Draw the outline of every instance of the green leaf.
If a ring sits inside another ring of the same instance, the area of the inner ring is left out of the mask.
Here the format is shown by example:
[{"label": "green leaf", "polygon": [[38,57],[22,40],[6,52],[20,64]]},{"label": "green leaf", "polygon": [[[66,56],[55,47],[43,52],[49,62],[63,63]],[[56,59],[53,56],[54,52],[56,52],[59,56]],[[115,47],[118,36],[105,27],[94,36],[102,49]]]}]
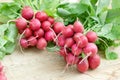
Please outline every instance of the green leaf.
[{"label": "green leaf", "polygon": [[3,46],[5,47],[5,51],[7,54],[11,54],[15,49],[16,45],[16,43],[8,42]]},{"label": "green leaf", "polygon": [[106,24],[105,23],[108,12],[109,11],[105,11],[101,13],[100,12],[99,18],[102,25]]},{"label": "green leaf", "polygon": [[5,53],[1,51],[0,52],[0,59],[4,59],[3,58],[5,55]]},{"label": "green leaf", "polygon": [[69,11],[62,8],[58,8],[57,11],[58,15],[62,17],[66,17],[70,15],[71,13]]},{"label": "green leaf", "polygon": [[118,8],[120,8],[120,0],[112,0],[112,7],[113,9]]},{"label": "green leaf", "polygon": [[52,47],[48,47],[47,48],[46,47],[47,51],[51,52],[55,52],[60,50],[60,47],[56,46]]},{"label": "green leaf", "polygon": [[109,3],[110,5],[110,0],[98,0],[97,10],[96,11],[96,15],[97,15],[102,12],[108,9]]},{"label": "green leaf", "polygon": [[119,18],[120,18],[120,8],[115,8],[117,9],[110,9],[108,12],[108,14],[106,18],[106,23],[109,23],[114,21],[114,19]]},{"label": "green leaf", "polygon": [[13,24],[11,23],[8,28],[5,34],[7,36],[8,40],[14,43],[16,38],[17,38],[18,32],[17,28],[16,28],[15,24]]},{"label": "green leaf", "polygon": [[0,38],[0,48],[2,48],[7,42],[7,40],[1,37]]},{"label": "green leaf", "polygon": [[114,60],[118,58],[118,54],[114,52],[110,52],[108,48],[105,50],[105,53],[106,59],[110,60]]},{"label": "green leaf", "polygon": [[2,24],[1,26],[0,24],[0,36],[4,36],[4,33],[7,29],[7,25],[6,24]]}]

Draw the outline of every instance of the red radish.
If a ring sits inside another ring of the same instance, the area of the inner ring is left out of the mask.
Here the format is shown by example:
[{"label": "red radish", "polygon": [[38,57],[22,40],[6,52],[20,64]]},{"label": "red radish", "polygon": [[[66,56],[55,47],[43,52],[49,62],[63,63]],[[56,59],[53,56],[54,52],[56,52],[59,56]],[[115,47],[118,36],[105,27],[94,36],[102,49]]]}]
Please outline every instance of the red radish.
[{"label": "red radish", "polygon": [[68,27],[72,29],[73,29],[74,26],[70,24],[71,25],[66,26]]},{"label": "red radish", "polygon": [[73,37],[76,42],[79,42],[82,36],[85,36],[81,33],[75,33]]},{"label": "red radish", "polygon": [[21,35],[24,31],[25,30],[18,30],[18,31]]},{"label": "red radish", "polygon": [[74,23],[74,27],[73,28],[74,32],[78,33],[77,32],[83,33],[84,32],[84,28],[81,22],[79,21],[75,21]]},{"label": "red radish", "polygon": [[41,27],[40,29],[34,32],[34,36],[40,38],[44,36],[44,31]]},{"label": "red radish", "polygon": [[24,48],[28,48],[29,44],[28,46],[28,41],[25,39],[20,39],[20,45]]},{"label": "red radish", "polygon": [[45,39],[48,41],[53,41],[55,37],[54,32],[50,30],[46,32],[45,35]]},{"label": "red radish", "polygon": [[14,21],[16,22],[16,26],[18,29],[19,30],[24,30],[27,26],[27,21],[23,18],[18,18]]},{"label": "red radish", "polygon": [[[77,65],[77,70],[82,73],[86,72],[88,70],[89,66],[87,59],[85,59],[85,60],[81,62],[81,58]],[[80,62],[82,63],[79,63]]]},{"label": "red radish", "polygon": [[63,47],[69,47],[67,48],[73,47],[71,46],[75,43],[74,42],[73,38],[66,38],[65,42],[65,46]]},{"label": "red radish", "polygon": [[41,24],[39,20],[37,19],[32,19],[29,24],[30,29],[34,31],[37,30],[39,30],[41,26]]},{"label": "red radish", "polygon": [[28,37],[28,42],[30,46],[35,46],[37,44],[37,40],[36,37],[32,36],[29,38]]},{"label": "red radish", "polygon": [[21,12],[22,17],[28,20],[32,19],[34,14],[34,12],[31,7],[27,6],[23,7],[23,8]]},{"label": "red radish", "polygon": [[73,30],[69,27],[64,27],[63,31],[62,29],[62,34],[66,37],[72,37],[74,33]]},{"label": "red radish", "polygon": [[90,57],[91,56],[94,56],[98,51],[98,50],[97,46],[93,43],[88,43],[86,47],[84,49],[83,47],[84,54],[89,55],[91,53]]},{"label": "red radish", "polygon": [[98,38],[96,33],[93,31],[89,31],[88,33],[87,31],[86,37],[87,37],[89,42],[95,42],[97,39]]},{"label": "red radish", "polygon": [[79,56],[81,54],[82,50],[82,48],[78,48],[78,47],[75,43],[74,46],[73,44],[71,49],[73,54],[77,56]]},{"label": "red radish", "polygon": [[37,43],[36,47],[41,50],[45,49],[47,45],[47,40],[46,42],[45,38],[40,38]]},{"label": "red radish", "polygon": [[48,15],[43,11],[40,11],[35,14],[35,18],[36,18],[40,21],[42,21],[40,22],[44,21],[48,19]]},{"label": "red radish", "polygon": [[32,32],[30,28],[26,28],[25,30],[24,37],[28,38],[28,37],[32,36]]},{"label": "red radish", "polygon": [[57,40],[59,46],[62,47],[64,47],[65,43],[65,37],[62,35],[61,34],[58,38],[58,42]]},{"label": "red radish", "polygon": [[0,72],[0,80],[7,80],[7,79],[4,73],[2,72]]},{"label": "red radish", "polygon": [[53,28],[55,32],[56,33],[60,33],[63,29],[64,28],[64,24],[61,22],[56,22],[53,27]]},{"label": "red radish", "polygon": [[43,23],[42,21],[42,26],[43,30],[48,31],[49,31],[51,27],[51,23],[48,21],[44,21]]},{"label": "red radish", "polygon": [[54,18],[52,17],[48,17],[48,21],[52,24],[54,23]]},{"label": "red radish", "polygon": [[76,63],[78,59],[73,55],[71,54],[73,53],[68,53],[68,55],[66,57],[67,66],[70,65],[76,64]]},{"label": "red radish", "polygon": [[63,47],[61,47],[59,53],[61,56],[66,57],[66,55],[65,51]]},{"label": "red radish", "polygon": [[88,58],[89,66],[91,69],[96,69],[100,64],[100,56],[97,54],[93,56],[91,56]]},{"label": "red radish", "polygon": [[88,40],[86,36],[81,36],[80,39],[81,40],[77,42],[78,47],[83,48],[88,44]]}]

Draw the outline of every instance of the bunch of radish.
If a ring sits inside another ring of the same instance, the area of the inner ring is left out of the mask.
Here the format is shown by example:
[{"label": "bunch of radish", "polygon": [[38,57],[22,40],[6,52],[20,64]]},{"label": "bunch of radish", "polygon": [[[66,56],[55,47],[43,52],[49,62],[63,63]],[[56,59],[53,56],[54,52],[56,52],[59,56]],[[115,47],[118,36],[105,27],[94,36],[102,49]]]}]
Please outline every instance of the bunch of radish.
[{"label": "bunch of radish", "polygon": [[69,66],[74,65],[76,64],[78,71],[82,72],[86,72],[89,68],[92,69],[96,69],[100,64],[100,56],[97,54],[98,50],[98,49],[95,43],[97,39],[98,38],[96,33],[94,31],[90,31],[85,34],[84,33],[84,28],[80,21],[75,21],[73,25],[69,25],[63,28],[60,34],[62,35],[58,36],[58,44],[61,48],[59,53],[60,53],[61,56],[63,56],[67,64],[65,68],[67,68]]},{"label": "bunch of radish", "polygon": [[7,80],[7,79],[3,71],[3,67],[1,63],[0,64],[0,80]]},{"label": "bunch of radish", "polygon": [[53,42],[58,46],[60,47],[60,51],[59,52],[61,56],[63,56],[67,64],[65,68],[69,67],[67,66],[75,65],[76,63],[78,71],[82,72],[86,72],[89,68],[92,69],[94,69],[98,67],[100,63],[100,58],[98,54],[97,55],[98,50],[97,45],[96,47],[95,42],[97,39],[98,38],[96,33],[94,31],[90,31],[85,34],[83,25],[82,25],[80,21],[76,20],[72,26],[71,24],[66,26],[61,22],[58,22],[54,20],[54,18],[49,16],[43,11],[39,11],[35,13],[34,12],[29,6],[25,6],[21,11],[21,17],[15,20],[17,29],[18,29],[20,34],[21,34],[20,40],[20,44],[23,48],[27,48],[31,46],[34,46],[41,50],[46,49],[47,45],[47,43],[52,41]]}]

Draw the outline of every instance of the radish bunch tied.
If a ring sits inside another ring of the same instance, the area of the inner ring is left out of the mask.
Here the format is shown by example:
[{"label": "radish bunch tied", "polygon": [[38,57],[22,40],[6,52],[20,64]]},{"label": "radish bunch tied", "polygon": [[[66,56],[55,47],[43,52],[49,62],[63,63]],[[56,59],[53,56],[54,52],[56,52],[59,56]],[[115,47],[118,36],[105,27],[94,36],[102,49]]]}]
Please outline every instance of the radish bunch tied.
[{"label": "radish bunch tied", "polygon": [[[86,72],[89,68],[94,69],[98,67],[100,63],[100,58],[98,54],[97,55],[98,49],[95,43],[97,39],[98,38],[96,33],[93,31],[89,31],[85,34],[84,34],[85,32],[84,27],[80,21],[77,20],[73,23],[75,24],[70,24],[66,26],[61,22],[59,22],[55,21],[53,17],[47,15],[47,13],[43,11],[39,11],[35,13],[33,12],[32,7],[31,9],[28,5],[26,8],[26,6],[21,10],[21,15],[23,16],[15,20],[16,24],[16,28],[17,27],[21,37],[20,38],[20,45],[24,48],[32,47],[34,46],[39,49],[42,50],[46,49],[48,42],[52,42],[58,46],[60,47],[59,54],[64,57],[65,62],[67,63],[65,69],[69,68],[67,67],[69,66],[76,65],[78,70],[78,71],[82,72]],[[27,11],[26,13],[24,12]]]},{"label": "radish bunch tied", "polygon": [[60,55],[64,57],[64,59],[66,62],[67,63],[65,69],[69,67],[67,66],[71,66],[76,64],[76,66],[79,72],[86,72],[89,68],[92,69],[96,69],[100,64],[100,56],[96,53],[98,53],[98,49],[95,43],[97,39],[98,38],[96,33],[93,31],[89,31],[85,34],[84,34],[85,32],[84,27],[81,22],[77,20],[77,22],[76,20],[72,26],[71,24],[63,28],[61,32],[57,34],[61,34],[58,37],[58,46],[62,47],[61,48],[59,52]]}]

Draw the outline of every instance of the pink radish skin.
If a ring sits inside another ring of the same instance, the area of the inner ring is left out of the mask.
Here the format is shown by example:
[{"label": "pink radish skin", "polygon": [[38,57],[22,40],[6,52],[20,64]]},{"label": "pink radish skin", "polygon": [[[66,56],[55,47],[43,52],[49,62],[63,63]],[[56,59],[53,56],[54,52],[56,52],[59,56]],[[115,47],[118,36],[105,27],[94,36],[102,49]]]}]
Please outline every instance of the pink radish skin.
[{"label": "pink radish skin", "polygon": [[65,43],[65,44],[64,48],[65,46],[69,48],[73,46],[72,45],[76,42],[74,42],[73,38],[66,38]]},{"label": "pink radish skin", "polygon": [[83,33],[84,32],[84,28],[80,21],[75,21],[73,25],[75,26],[73,28],[74,32],[79,33],[77,32]]},{"label": "pink radish skin", "polygon": [[20,45],[24,48],[28,48],[28,41],[25,39],[21,39],[20,41]]},{"label": "pink radish skin", "polygon": [[[89,68],[89,65],[87,59],[85,59],[85,60],[81,62],[81,58],[77,65],[77,70],[82,73],[86,72]],[[80,62],[82,63],[79,63]]]},{"label": "pink radish skin", "polygon": [[64,47],[65,43],[65,37],[62,35],[61,34],[58,38],[58,44],[60,47]]},{"label": "pink radish skin", "polygon": [[2,72],[0,72],[0,80],[7,80],[7,79],[4,73]]},{"label": "pink radish skin", "polygon": [[42,22],[42,29],[45,31],[49,31],[51,26],[51,23],[49,21],[46,21]]},{"label": "pink radish skin", "polygon": [[46,32],[45,35],[45,39],[48,41],[53,41],[55,37],[54,33],[52,33],[54,32],[50,30]]},{"label": "pink radish skin", "polygon": [[83,49],[85,55],[89,55],[91,53],[90,57],[91,56],[94,56],[98,51],[98,50],[97,46],[93,43],[88,43],[86,47],[84,48]]},{"label": "pink radish skin", "polygon": [[77,60],[76,61],[77,58],[73,55],[71,54],[73,53],[68,53],[68,56],[67,54],[66,59],[67,65],[71,65],[75,64]]},{"label": "pink radish skin", "polygon": [[35,18],[36,18],[40,21],[42,22],[48,19],[48,15],[43,11],[40,11],[35,14]]},{"label": "pink radish skin", "polygon": [[45,49],[47,46],[47,40],[46,42],[45,38],[40,38],[37,43],[36,47],[41,50]]},{"label": "pink radish skin", "polygon": [[30,29],[34,31],[39,30],[41,26],[41,24],[39,20],[37,19],[32,19],[29,24]]},{"label": "pink radish skin", "polygon": [[100,64],[100,56],[97,54],[93,56],[91,56],[88,58],[89,66],[91,69],[96,69]]},{"label": "pink radish skin", "polygon": [[64,30],[63,28],[62,33],[66,38],[71,37],[72,37],[74,33],[72,29],[69,27],[64,27]]},{"label": "pink radish skin", "polygon": [[82,52],[82,48],[77,48],[79,47],[75,44],[71,46],[73,47],[71,49],[73,54],[77,56],[79,56]]},{"label": "pink radish skin", "polygon": [[25,30],[24,37],[26,38],[30,38],[28,37],[32,36],[32,32],[30,28],[26,28]]},{"label": "pink radish skin", "polygon": [[48,21],[52,24],[53,24],[55,20],[54,19],[53,17],[48,17]]},{"label": "pink radish skin", "polygon": [[37,40],[36,37],[32,36],[28,39],[28,44],[31,46],[35,46],[37,44]]},{"label": "pink radish skin", "polygon": [[23,8],[21,12],[22,17],[28,20],[32,19],[34,14],[34,12],[31,7],[27,6],[23,7]]},{"label": "pink radish skin", "polygon": [[66,26],[72,29],[72,31],[74,26],[70,24],[71,25]]},{"label": "pink radish skin", "polygon": [[89,31],[88,33],[87,31],[86,37],[87,37],[89,42],[93,42],[94,43],[97,39],[98,38],[96,33],[93,31]]},{"label": "pink radish skin", "polygon": [[79,48],[83,48],[88,44],[88,40],[86,36],[81,36],[79,42],[78,40],[77,44]]},{"label": "pink radish skin", "polygon": [[61,56],[66,57],[66,55],[65,51],[63,47],[61,47],[59,53]]},{"label": "pink radish skin", "polygon": [[85,36],[81,33],[75,33],[73,37],[73,39],[77,42],[79,42],[82,36]]},{"label": "pink radish skin", "polygon": [[61,22],[56,22],[53,27],[53,28],[56,34],[57,33],[58,34],[59,33],[63,30],[64,26],[65,25]]},{"label": "pink radish skin", "polygon": [[23,18],[18,18],[14,21],[16,22],[16,26],[18,29],[19,30],[24,30],[27,26],[27,21]]},{"label": "pink radish skin", "polygon": [[24,31],[25,30],[18,30],[18,31],[21,35]]},{"label": "pink radish skin", "polygon": [[40,29],[34,32],[34,36],[40,38],[44,36],[44,31],[41,27]]}]

